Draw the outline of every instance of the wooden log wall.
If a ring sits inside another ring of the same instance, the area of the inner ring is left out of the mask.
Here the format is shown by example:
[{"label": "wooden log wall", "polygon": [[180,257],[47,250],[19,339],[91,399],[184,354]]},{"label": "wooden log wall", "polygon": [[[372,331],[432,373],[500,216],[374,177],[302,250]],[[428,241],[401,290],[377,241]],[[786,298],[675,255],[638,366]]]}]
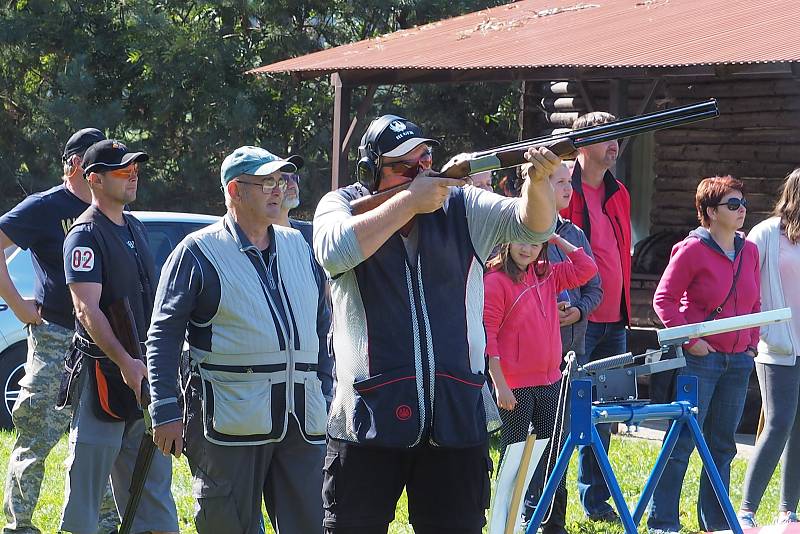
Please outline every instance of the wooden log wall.
[{"label": "wooden log wall", "polygon": [[713,80],[666,84],[665,91],[671,105],[681,105],[712,98],[717,99],[721,114],[718,118],[685,127],[656,132],[655,167],[656,177],[651,212],[651,234],[662,231],[684,232],[697,225],[693,194],[700,179],[709,176],[730,174],[744,181],[749,205],[745,230],[767,217],[773,206],[777,192],[786,174],[800,165],[800,81],[792,79]]}]

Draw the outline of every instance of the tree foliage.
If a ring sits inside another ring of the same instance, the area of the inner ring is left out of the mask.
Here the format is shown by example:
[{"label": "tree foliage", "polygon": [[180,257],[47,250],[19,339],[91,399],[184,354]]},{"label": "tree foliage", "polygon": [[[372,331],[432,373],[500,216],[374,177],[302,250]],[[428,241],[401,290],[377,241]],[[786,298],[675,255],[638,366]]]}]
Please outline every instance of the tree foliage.
[{"label": "tree foliage", "polygon": [[[0,11],[0,211],[5,211],[30,192],[44,189],[58,182],[61,150],[69,134],[80,128],[92,125],[150,155],[135,208],[221,213],[218,172],[221,161],[233,148],[246,144],[258,145],[280,154],[299,153],[307,160],[303,193],[305,206],[313,205],[329,184],[333,92],[328,79],[300,82],[288,76],[257,76],[245,72],[261,65],[502,3],[490,0],[278,0],[267,2],[225,0],[218,2],[162,0],[93,0],[10,0]],[[444,141],[444,154],[506,142],[515,135],[516,88],[507,84],[381,86],[371,113],[395,112],[407,116]]]}]

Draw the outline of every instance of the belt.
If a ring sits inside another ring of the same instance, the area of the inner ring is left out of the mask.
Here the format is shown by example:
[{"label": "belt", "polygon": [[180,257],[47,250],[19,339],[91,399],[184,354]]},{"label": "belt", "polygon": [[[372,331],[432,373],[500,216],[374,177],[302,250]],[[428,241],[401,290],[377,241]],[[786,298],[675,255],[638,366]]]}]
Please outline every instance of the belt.
[{"label": "belt", "polygon": [[[205,363],[200,363],[199,366],[204,369],[214,371],[220,371],[238,373],[258,373],[279,372],[285,370],[287,366],[285,363],[281,364],[271,364],[246,366],[224,365]],[[296,371],[305,372],[316,372],[318,368],[318,364],[296,363],[294,367]]]},{"label": "belt", "polygon": [[42,318],[47,321],[71,330],[75,327],[74,317],[71,311],[67,314],[39,305],[39,312]]},{"label": "belt", "polygon": [[[76,349],[94,358],[106,358],[107,356],[100,348],[99,346],[92,341],[76,333],[75,333],[72,341]],[[145,344],[140,341],[140,348],[141,354],[145,354]]]}]

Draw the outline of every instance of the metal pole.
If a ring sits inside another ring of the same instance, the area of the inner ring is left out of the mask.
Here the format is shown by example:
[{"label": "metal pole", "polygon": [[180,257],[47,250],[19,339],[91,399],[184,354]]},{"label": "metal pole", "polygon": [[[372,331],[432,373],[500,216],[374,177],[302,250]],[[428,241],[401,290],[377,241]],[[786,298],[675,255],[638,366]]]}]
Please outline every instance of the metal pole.
[{"label": "metal pole", "polygon": [[729,498],[728,493],[714,462],[710,451],[702,435],[702,432],[697,421],[693,416],[688,419],[688,424],[693,436],[699,454],[703,462],[704,468],[706,473],[709,478],[725,517],[733,534],[743,534],[743,532]]},{"label": "metal pole", "polygon": [[672,424],[664,442],[656,462],[644,487],[633,513],[633,519],[635,524],[639,524],[661,477],[662,476],[681,431],[686,424],[682,421],[675,420]]},{"label": "metal pole", "polygon": [[592,425],[592,437],[591,446],[610,493],[616,505],[618,513],[626,534],[637,534],[637,529],[612,468],[607,454],[604,448],[596,426]]},{"label": "metal pole", "polygon": [[[535,534],[537,531],[554,497],[557,487],[561,480],[565,475],[569,462],[574,451],[577,446],[576,441],[570,433],[562,449],[552,472],[545,486],[537,504],[533,515],[529,522],[526,530],[526,534]],[[555,445],[551,442],[551,446]],[[512,509],[509,513],[513,513]]]}]

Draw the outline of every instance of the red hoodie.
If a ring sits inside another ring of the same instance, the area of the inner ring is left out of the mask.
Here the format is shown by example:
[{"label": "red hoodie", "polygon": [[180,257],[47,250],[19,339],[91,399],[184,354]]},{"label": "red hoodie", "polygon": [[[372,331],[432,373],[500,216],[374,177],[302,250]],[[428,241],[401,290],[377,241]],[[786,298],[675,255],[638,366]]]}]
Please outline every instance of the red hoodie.
[{"label": "red hoodie", "polygon": [[531,264],[528,268],[522,282],[516,283],[502,271],[494,270],[484,276],[485,290],[484,321],[487,335],[486,353],[490,356],[499,356],[502,370],[510,389],[556,383],[560,376],[561,340],[557,304],[557,297],[560,291],[581,286],[590,280],[597,272],[596,264],[580,247],[567,256],[567,261],[553,264],[543,278],[538,279]]},{"label": "red hoodie", "polygon": [[[719,319],[757,312],[761,310],[759,256],[757,246],[737,233],[735,240],[735,262],[731,261],[713,239],[707,229],[701,227],[691,232],[688,237],[673,247],[670,260],[655,292],[653,303],[655,311],[664,324],[669,327],[704,321],[717,306],[721,305],[730,291],[736,269],[742,263],[735,289],[715,319]],[[737,353],[756,348],[759,340],[759,327],[703,337],[717,352]],[[698,341],[694,339],[684,346],[689,347]]]}]

